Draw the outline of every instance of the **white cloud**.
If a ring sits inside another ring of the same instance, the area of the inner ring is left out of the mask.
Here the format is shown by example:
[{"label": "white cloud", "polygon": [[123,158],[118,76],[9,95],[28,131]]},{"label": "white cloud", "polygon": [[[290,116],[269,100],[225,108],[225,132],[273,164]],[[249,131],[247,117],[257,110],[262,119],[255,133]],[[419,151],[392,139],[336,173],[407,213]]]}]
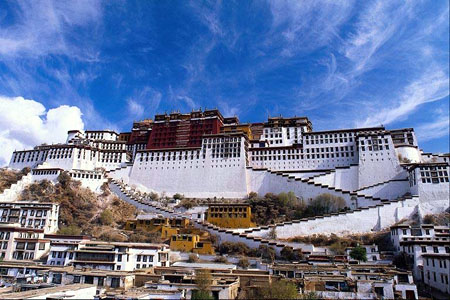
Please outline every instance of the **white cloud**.
[{"label": "white cloud", "polygon": [[449,89],[448,91],[449,81],[448,76],[445,72],[438,68],[434,68],[425,74],[420,78],[412,82],[406,87],[393,106],[382,109],[380,109],[379,104],[382,101],[377,101],[378,105],[372,110],[372,114],[359,124],[361,126],[377,126],[381,124],[386,125],[398,121],[403,120],[419,106],[426,103],[440,100],[449,95]]},{"label": "white cloud", "polygon": [[65,142],[68,130],[78,129],[80,130],[84,129],[84,124],[82,120],[82,113],[78,107],[64,105],[48,110],[39,102],[18,97],[10,97],[0,96],[0,146],[0,166],[8,164],[13,151],[26,149],[42,143],[52,143]]}]

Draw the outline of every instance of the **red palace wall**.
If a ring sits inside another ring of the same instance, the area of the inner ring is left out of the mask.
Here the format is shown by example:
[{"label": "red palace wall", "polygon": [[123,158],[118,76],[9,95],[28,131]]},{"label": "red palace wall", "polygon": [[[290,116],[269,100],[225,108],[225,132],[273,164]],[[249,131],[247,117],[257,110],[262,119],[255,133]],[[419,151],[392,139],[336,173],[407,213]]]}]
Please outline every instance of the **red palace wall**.
[{"label": "red palace wall", "polygon": [[188,147],[201,147],[202,137],[205,134],[215,134],[220,133],[220,130],[223,125],[222,121],[217,118],[206,119],[202,118],[193,120],[189,119],[185,120],[177,120],[167,121],[160,123],[154,123],[152,129],[147,145],[147,149],[177,148]]}]

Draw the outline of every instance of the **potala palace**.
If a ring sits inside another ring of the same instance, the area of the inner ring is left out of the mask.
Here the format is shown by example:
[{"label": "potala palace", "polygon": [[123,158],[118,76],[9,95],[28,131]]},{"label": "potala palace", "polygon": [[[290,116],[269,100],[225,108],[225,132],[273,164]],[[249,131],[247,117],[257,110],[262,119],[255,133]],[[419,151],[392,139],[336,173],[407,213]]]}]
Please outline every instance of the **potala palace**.
[{"label": "potala palace", "polygon": [[[31,168],[31,173],[8,191],[0,195],[0,201],[12,201],[22,184],[43,179],[55,181],[61,171],[68,171],[70,176],[95,191],[105,182],[115,185],[118,195],[125,190],[152,191],[169,196],[178,193],[191,198],[245,198],[251,191],[260,194],[292,191],[300,198],[306,201],[320,194],[327,193],[344,198],[350,210],[346,212],[274,225],[280,238],[304,234],[335,232],[366,232],[387,227],[402,219],[447,210],[449,205],[449,156],[422,152],[412,128],[389,130],[383,127],[361,128],[323,131],[314,131],[312,124],[306,117],[270,117],[267,121],[259,123],[240,123],[237,117],[225,117],[215,109],[188,113],[159,114],[152,119],[135,122],[130,132],[119,133],[107,130],[93,131],[69,131],[66,144],[39,145],[30,150],[18,150],[13,153],[9,166],[14,169]],[[252,237],[256,241],[270,230],[270,226],[245,230],[245,238]],[[218,232],[224,239],[235,240],[243,237],[244,230]]]}]

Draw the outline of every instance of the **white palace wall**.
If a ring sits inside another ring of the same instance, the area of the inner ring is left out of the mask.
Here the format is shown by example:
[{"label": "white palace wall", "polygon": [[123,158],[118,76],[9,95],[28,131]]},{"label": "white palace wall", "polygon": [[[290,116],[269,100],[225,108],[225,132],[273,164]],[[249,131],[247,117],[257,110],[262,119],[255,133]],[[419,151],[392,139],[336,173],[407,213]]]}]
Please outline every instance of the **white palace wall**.
[{"label": "white palace wall", "polygon": [[[248,168],[247,173],[249,191],[258,193],[260,195],[264,195],[268,193],[294,192],[297,196],[306,200],[314,198],[318,195],[326,193],[341,197],[345,200],[349,208],[354,208],[356,203],[352,200],[352,196],[348,191],[347,193],[331,188],[324,187],[317,184],[310,183],[297,180],[266,171],[260,170],[255,170]],[[375,204],[379,202],[373,199],[369,199],[362,196],[353,195],[357,198],[358,206],[366,206]]]},{"label": "white palace wall", "polygon": [[399,179],[397,180],[393,180],[371,186],[357,191],[359,194],[363,194],[367,196],[371,196],[384,199],[395,199],[404,195],[411,192],[408,180],[406,179]]},{"label": "white palace wall", "polygon": [[[390,226],[404,218],[408,217],[415,212],[419,203],[418,197],[412,197],[412,198],[400,201],[392,202],[382,205],[373,206],[369,208],[359,209],[353,212],[337,214],[324,217],[319,217],[308,219],[303,219],[299,221],[282,223],[275,226],[275,230],[278,238],[280,239],[298,236],[316,234],[336,234],[341,235],[363,233],[379,230]],[[262,228],[248,233],[252,236],[265,237],[271,231],[270,227],[260,227]]]},{"label": "white palace wall", "polygon": [[134,163],[130,176],[130,184],[141,184],[160,193],[164,193],[170,196],[179,193],[183,194],[187,197],[211,198],[215,197],[236,198],[242,198],[247,196],[247,184],[245,166],[245,159],[243,156],[217,159],[212,159],[208,152],[205,158],[169,161],[141,161],[137,158]]}]

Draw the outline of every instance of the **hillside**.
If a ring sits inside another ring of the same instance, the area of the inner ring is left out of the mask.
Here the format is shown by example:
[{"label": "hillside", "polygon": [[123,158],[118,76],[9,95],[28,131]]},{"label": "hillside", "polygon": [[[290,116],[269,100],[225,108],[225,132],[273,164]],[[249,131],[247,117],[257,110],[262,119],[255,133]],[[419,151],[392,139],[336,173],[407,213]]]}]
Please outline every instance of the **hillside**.
[{"label": "hillside", "polygon": [[86,188],[82,187],[79,181],[72,180],[70,176],[66,173],[62,173],[58,178],[58,183],[54,184],[52,182],[45,180],[29,185],[21,194],[19,201],[26,201],[30,200],[44,202],[54,202],[60,204],[59,226],[61,234],[85,234],[97,238],[119,241],[136,240],[136,237],[122,230],[126,220],[136,217],[137,211],[135,207],[121,200],[110,192],[106,184],[102,187],[103,193],[99,195]]},{"label": "hillside", "polygon": [[19,181],[22,177],[22,176],[27,174],[30,170],[29,168],[24,168],[24,169],[20,171],[16,171],[4,168],[0,168],[0,193],[7,189],[13,184]]}]

